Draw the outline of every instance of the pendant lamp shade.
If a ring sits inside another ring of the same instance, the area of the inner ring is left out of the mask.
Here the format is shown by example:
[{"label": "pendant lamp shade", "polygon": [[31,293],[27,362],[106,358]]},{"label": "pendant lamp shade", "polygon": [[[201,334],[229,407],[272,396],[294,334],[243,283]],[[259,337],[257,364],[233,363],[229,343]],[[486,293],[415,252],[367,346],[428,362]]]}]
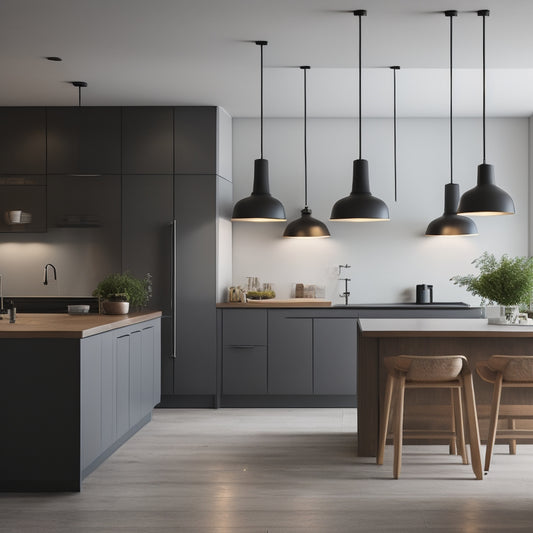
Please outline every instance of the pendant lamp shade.
[{"label": "pendant lamp shade", "polygon": [[450,124],[450,183],[445,184],[445,192],[444,211],[443,215],[430,222],[426,230],[425,235],[430,236],[473,236],[478,234],[477,228],[474,222],[466,216],[457,215],[457,208],[459,201],[459,185],[453,182],[453,17],[457,16],[457,11],[453,10],[449,10],[444,13],[450,20]]},{"label": "pendant lamp shade", "polygon": [[368,161],[361,158],[362,138],[362,119],[361,115],[362,103],[362,90],[361,75],[362,71],[361,52],[361,21],[362,17],[367,15],[366,10],[357,10],[352,13],[359,18],[358,23],[359,30],[358,71],[358,82],[359,88],[358,107],[359,129],[359,158],[353,161],[353,169],[352,190],[349,196],[343,198],[337,201],[334,205],[331,212],[330,220],[360,222],[381,221],[390,220],[388,206],[381,200],[370,193],[368,166]]},{"label": "pendant lamp shade", "polygon": [[358,159],[353,161],[353,173],[352,190],[350,195],[339,200],[334,204],[330,219],[333,220],[361,222],[389,220],[389,211],[387,205],[380,199],[372,195],[370,191],[368,167],[368,161],[363,159]]},{"label": "pendant lamp shade", "polygon": [[304,74],[304,177],[305,207],[301,211],[301,217],[289,224],[283,233],[283,237],[296,238],[304,237],[307,238],[321,238],[330,237],[330,233],[326,225],[317,219],[311,216],[312,211],[308,208],[307,201],[308,184],[307,173],[307,71],[311,68],[308,66],[301,66]]},{"label": "pendant lamp shade", "polygon": [[425,234],[429,236],[473,236],[479,234],[475,224],[470,218],[463,216],[457,214],[457,207],[459,200],[459,185],[455,183],[449,183],[445,185],[445,194],[444,211],[443,215],[432,221],[428,226]]},{"label": "pendant lamp shade", "polygon": [[266,41],[256,41],[256,44],[260,46],[261,52],[261,157],[255,160],[254,167],[254,174],[253,189],[251,195],[238,201],[233,208],[232,221],[269,222],[280,222],[286,220],[285,211],[283,206],[280,201],[275,198],[270,194],[269,181],[268,160],[263,158],[263,47],[269,43]]},{"label": "pendant lamp shade", "polygon": [[485,76],[486,71],[485,62],[485,18],[490,15],[490,10],[480,10],[476,13],[483,18],[483,163],[478,166],[477,177],[477,185],[463,194],[458,207],[458,212],[462,214],[476,216],[508,215],[515,213],[515,207],[512,198],[502,189],[495,185],[494,172],[493,166],[486,163],[486,133]]}]

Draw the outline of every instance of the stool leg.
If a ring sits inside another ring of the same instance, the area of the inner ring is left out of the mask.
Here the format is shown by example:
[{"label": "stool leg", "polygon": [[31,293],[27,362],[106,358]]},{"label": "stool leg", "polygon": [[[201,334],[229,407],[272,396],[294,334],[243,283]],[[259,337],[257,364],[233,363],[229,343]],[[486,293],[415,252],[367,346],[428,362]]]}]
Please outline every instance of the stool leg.
[{"label": "stool leg", "polygon": [[402,450],[403,442],[403,426],[404,406],[405,384],[405,374],[400,374],[396,379],[396,397],[394,413],[395,420],[394,437],[394,458],[393,475],[394,479],[398,479],[401,471]]},{"label": "stool leg", "polygon": [[468,464],[468,458],[465,441],[464,430],[464,425],[463,408],[460,389],[456,388],[452,390],[454,401],[454,405],[455,411],[454,416],[455,418],[456,432],[458,444],[458,448],[457,453],[461,455],[463,464]]},{"label": "stool leg", "polygon": [[456,416],[456,409],[454,395],[455,397],[454,389],[452,388],[450,389],[451,403],[451,430],[453,434],[450,440],[449,445],[449,454],[454,455],[458,453],[457,446],[457,439]]},{"label": "stool leg", "polygon": [[[516,439],[511,439],[509,442],[509,453],[512,455],[516,455]],[[509,429],[514,430],[516,429],[516,423],[515,419],[509,417],[508,421],[508,425]]]},{"label": "stool leg", "polygon": [[384,460],[384,453],[388,430],[391,406],[394,389],[394,377],[389,373],[387,377],[384,400],[381,416],[380,429],[378,445],[378,450],[376,458],[376,464],[382,465]]},{"label": "stool leg", "polygon": [[494,384],[490,418],[485,458],[485,471],[489,470],[492,453],[495,442],[499,412],[503,379],[503,375],[500,372]]},{"label": "stool leg", "polygon": [[483,472],[481,463],[479,429],[473,384],[472,375],[470,371],[465,371],[463,374],[463,383],[464,387],[465,403],[469,428],[470,446],[473,472],[478,480],[483,480]]}]

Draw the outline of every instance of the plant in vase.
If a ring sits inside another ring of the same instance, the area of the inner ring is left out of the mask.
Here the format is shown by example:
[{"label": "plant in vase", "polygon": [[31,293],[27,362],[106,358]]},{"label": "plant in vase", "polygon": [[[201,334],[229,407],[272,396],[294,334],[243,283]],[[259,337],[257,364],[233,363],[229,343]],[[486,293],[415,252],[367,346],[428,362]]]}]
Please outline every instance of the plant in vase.
[{"label": "plant in vase", "polygon": [[123,273],[114,273],[108,276],[101,281],[93,292],[93,296],[98,297],[105,314],[127,314],[130,309],[134,311],[139,310],[146,306],[151,297],[151,275],[147,274],[143,279],[139,279],[133,276],[128,272]]},{"label": "plant in vase", "polygon": [[533,258],[521,257],[510,257],[505,254],[499,260],[492,254],[485,252],[471,263],[480,271],[478,275],[455,276],[450,279],[454,284],[465,287],[468,292],[481,297],[481,305],[500,305],[504,310],[506,323],[517,323],[519,308],[529,309],[531,297],[533,290]]}]

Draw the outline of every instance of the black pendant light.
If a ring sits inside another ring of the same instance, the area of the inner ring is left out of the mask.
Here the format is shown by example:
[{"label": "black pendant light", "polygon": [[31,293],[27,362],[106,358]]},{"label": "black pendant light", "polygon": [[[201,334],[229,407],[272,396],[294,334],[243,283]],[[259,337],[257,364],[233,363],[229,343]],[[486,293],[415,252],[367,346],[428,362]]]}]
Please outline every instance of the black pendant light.
[{"label": "black pendant light", "polygon": [[361,113],[362,104],[361,83],[361,73],[362,69],[361,60],[361,18],[367,14],[366,10],[357,10],[352,13],[359,18],[359,65],[358,69],[359,93],[359,158],[353,161],[353,175],[352,190],[350,195],[339,200],[335,203],[332,209],[330,220],[341,221],[380,221],[389,220],[389,211],[387,205],[381,200],[371,194],[369,185],[368,166],[368,161],[361,158],[361,149],[362,143],[361,130],[362,132],[361,124],[362,120]]},{"label": "black pendant light", "polygon": [[476,13],[483,18],[483,163],[478,165],[477,178],[477,185],[463,194],[459,204],[458,213],[478,216],[507,215],[515,213],[515,207],[512,198],[502,189],[495,185],[494,172],[493,166],[486,163],[486,119],[485,90],[486,83],[485,48],[485,18],[490,15],[490,10],[480,10]]},{"label": "black pendant light", "polygon": [[325,224],[311,216],[311,211],[308,207],[308,190],[307,167],[307,71],[311,68],[308,66],[300,66],[304,74],[304,173],[305,207],[301,211],[301,217],[287,225],[283,235],[285,237],[306,237],[319,238],[330,237],[330,233]]},{"label": "black pendant light", "polygon": [[444,211],[443,215],[432,221],[428,226],[425,234],[429,236],[472,236],[478,234],[477,228],[474,222],[467,217],[463,216],[457,214],[457,207],[459,200],[459,185],[453,182],[453,74],[453,17],[457,16],[457,10],[449,10],[444,12],[450,21],[450,183],[445,185],[445,194]]},{"label": "black pendant light", "polygon": [[256,41],[255,44],[260,46],[261,54],[261,158],[255,160],[253,189],[250,196],[240,200],[236,203],[233,210],[232,221],[269,222],[286,221],[285,211],[280,201],[271,196],[269,188],[268,160],[263,158],[263,47],[269,43],[266,41]]}]

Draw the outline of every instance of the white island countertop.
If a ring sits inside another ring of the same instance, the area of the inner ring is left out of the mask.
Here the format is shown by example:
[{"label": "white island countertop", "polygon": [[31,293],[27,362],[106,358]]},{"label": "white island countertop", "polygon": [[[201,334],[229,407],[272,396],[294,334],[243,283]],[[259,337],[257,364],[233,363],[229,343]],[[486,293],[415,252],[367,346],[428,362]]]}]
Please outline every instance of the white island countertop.
[{"label": "white island countertop", "polygon": [[489,325],[487,319],[423,318],[387,318],[385,319],[359,319],[359,328],[363,337],[516,337],[533,337],[533,325]]}]

